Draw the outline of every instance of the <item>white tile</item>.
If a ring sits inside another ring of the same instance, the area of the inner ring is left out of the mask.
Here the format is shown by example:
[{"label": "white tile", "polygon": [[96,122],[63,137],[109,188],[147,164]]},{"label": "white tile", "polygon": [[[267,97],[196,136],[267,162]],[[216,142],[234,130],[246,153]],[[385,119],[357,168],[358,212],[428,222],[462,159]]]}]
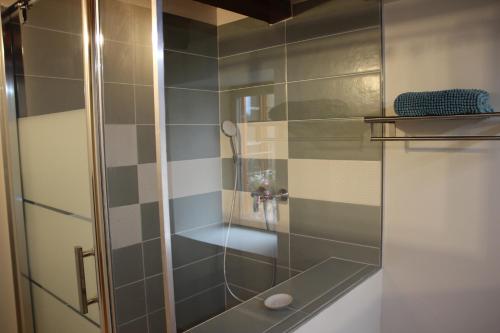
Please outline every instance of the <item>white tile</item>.
[{"label": "white tile", "polygon": [[[241,225],[265,230],[266,228],[264,213],[264,207],[262,203],[260,204],[258,212],[253,212],[253,199],[249,192],[245,192],[237,191],[233,219],[233,223]],[[273,216],[273,212],[270,207],[267,216],[272,230],[287,233],[289,232],[289,207],[288,202],[278,203],[278,214]],[[223,200],[223,206],[224,222],[228,221],[232,201],[233,191],[229,190],[222,190]]]},{"label": "white tile", "polygon": [[158,193],[157,170],[156,163],[151,163],[147,164],[142,164],[138,165],[138,176],[139,198],[139,203],[146,203],[156,201],[158,200]]},{"label": "white tile", "polygon": [[221,190],[221,160],[218,158],[210,158],[208,159],[201,159],[180,161],[168,162],[168,168],[169,196],[171,199],[207,193]]},{"label": "white tile", "polygon": [[66,211],[89,217],[91,216],[91,199],[89,165],[87,149],[87,138],[86,119],[84,109],[37,116],[18,118],[20,156],[24,195],[27,199]]},{"label": "white tile", "polygon": [[[34,312],[37,333],[53,333],[57,332],[86,333],[99,333],[100,329],[96,326],[59,301],[42,289],[32,283],[33,312]],[[96,312],[94,309],[99,309],[97,304],[89,305],[89,311]]]},{"label": "white tile", "polygon": [[377,161],[331,160],[322,160],[290,159],[288,162],[288,183],[290,196],[298,198],[358,204],[380,206],[381,202],[381,163]]},{"label": "white tile", "polygon": [[138,164],[137,141],[137,136],[136,125],[105,125],[105,136],[104,140],[105,144],[106,166],[111,167],[135,165]]},{"label": "white tile", "polygon": [[139,243],[142,241],[141,216],[139,205],[131,205],[127,206],[109,208],[109,212],[111,235],[111,243],[112,249],[115,249]]},{"label": "white tile", "polygon": [[[242,157],[247,158],[272,159],[288,159],[288,122],[284,121],[274,121],[272,122],[265,122],[243,123],[238,123],[239,137],[241,141],[241,152]],[[232,152],[229,138],[221,134],[221,155],[224,159],[232,157]]]},{"label": "white tile", "polygon": [[[29,234],[28,251],[30,260],[31,276],[33,280],[39,283],[63,300],[77,309],[78,304],[74,250],[74,246],[82,246],[83,250],[93,249],[93,231],[91,222],[52,211],[26,202],[25,207],[25,220],[28,236]],[[88,295],[91,297],[97,293],[96,284],[95,261],[93,257],[89,257],[84,260]],[[91,317],[97,320],[99,311],[93,310]]]}]

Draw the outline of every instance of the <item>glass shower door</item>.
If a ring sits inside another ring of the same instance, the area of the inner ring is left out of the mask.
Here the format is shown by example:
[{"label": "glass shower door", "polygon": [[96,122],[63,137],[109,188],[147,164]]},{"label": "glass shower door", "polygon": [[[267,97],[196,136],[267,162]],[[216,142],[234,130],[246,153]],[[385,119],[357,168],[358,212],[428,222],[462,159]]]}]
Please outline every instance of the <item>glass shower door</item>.
[{"label": "glass shower door", "polygon": [[11,140],[11,167],[18,166],[16,194],[17,216],[13,221],[15,232],[20,277],[18,281],[22,295],[24,331],[42,333],[64,332],[87,333],[100,333],[100,319],[98,303],[86,301],[97,296],[96,265],[92,254],[94,247],[94,217],[88,141],[87,114],[85,95],[82,26],[82,4],[80,0],[41,0],[15,11],[9,16],[2,15],[6,64],[7,84],[11,104],[15,109],[10,110],[10,137],[18,140]]}]

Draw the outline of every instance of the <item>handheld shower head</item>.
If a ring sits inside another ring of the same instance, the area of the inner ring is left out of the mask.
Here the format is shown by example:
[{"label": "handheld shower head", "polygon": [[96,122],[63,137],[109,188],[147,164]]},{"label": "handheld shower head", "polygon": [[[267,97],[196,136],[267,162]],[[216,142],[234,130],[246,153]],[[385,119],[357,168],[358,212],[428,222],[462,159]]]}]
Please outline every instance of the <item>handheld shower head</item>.
[{"label": "handheld shower head", "polygon": [[221,126],[221,128],[222,132],[228,137],[230,138],[232,152],[233,154],[233,160],[236,164],[238,157],[238,150],[236,144],[236,139],[238,135],[238,130],[236,126],[233,122],[229,120],[224,120]]}]

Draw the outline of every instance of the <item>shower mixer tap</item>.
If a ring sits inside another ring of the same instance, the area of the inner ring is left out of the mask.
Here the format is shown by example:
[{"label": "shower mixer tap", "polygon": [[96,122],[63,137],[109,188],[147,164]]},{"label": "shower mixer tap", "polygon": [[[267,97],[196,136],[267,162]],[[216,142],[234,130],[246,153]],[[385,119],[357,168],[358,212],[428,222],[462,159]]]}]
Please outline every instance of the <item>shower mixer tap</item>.
[{"label": "shower mixer tap", "polygon": [[263,202],[276,199],[277,201],[281,201],[284,202],[288,200],[289,195],[287,190],[285,189],[280,189],[277,193],[273,194],[270,190],[266,189],[263,187],[259,187],[255,192],[254,190],[251,194],[252,199],[253,197],[253,210],[256,214],[259,210],[260,203]]}]

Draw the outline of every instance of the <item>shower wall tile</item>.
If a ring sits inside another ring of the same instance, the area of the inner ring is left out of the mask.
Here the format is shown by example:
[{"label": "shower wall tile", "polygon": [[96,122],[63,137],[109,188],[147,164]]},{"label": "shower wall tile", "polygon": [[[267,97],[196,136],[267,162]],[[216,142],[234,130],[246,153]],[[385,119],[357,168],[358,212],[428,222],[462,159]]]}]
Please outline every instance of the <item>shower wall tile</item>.
[{"label": "shower wall tile", "polygon": [[135,55],[134,58],[134,83],[142,85],[153,85],[153,65],[152,48],[149,46],[137,46],[137,44],[134,48]]},{"label": "shower wall tile", "polygon": [[152,277],[146,279],[146,289],[147,309],[148,313],[164,308],[163,281],[163,274],[161,274],[156,276]]},{"label": "shower wall tile", "polygon": [[380,206],[381,202],[381,165],[380,161],[338,160],[298,159],[291,159],[288,161],[289,187],[289,192],[292,197],[299,198],[365,205],[376,206]]},{"label": "shower wall tile", "polygon": [[333,34],[374,26],[380,24],[380,10],[378,1],[350,0],[340,0],[338,1],[328,1],[306,11],[301,13],[297,9],[293,19],[287,22],[287,42],[292,42]]},{"label": "shower wall tile", "polygon": [[377,247],[380,246],[381,238],[381,208],[376,206],[372,206],[304,199],[290,198],[290,232],[296,234],[306,235],[340,241]]},{"label": "shower wall tile", "polygon": [[134,87],[130,85],[110,83],[104,83],[104,92],[103,96],[104,102],[104,106],[105,124],[135,124],[134,99]]},{"label": "shower wall tile", "polygon": [[[263,159],[288,159],[288,122],[284,121],[275,121],[271,122],[238,123],[239,138],[241,147],[240,156],[244,158]],[[221,134],[221,157],[226,158],[232,158],[233,155],[232,151],[230,138]]]},{"label": "shower wall tile", "polygon": [[273,24],[269,24],[263,21],[252,18],[246,18],[219,26],[219,56],[222,57],[239,53],[260,49],[285,43],[285,22],[280,22]]},{"label": "shower wall tile", "polygon": [[297,82],[288,84],[288,116],[290,120],[319,119],[352,117],[375,116],[381,115],[380,76],[377,74],[364,75],[325,79]]},{"label": "shower wall tile", "polygon": [[118,324],[124,323],[145,315],[146,313],[146,303],[144,289],[145,291],[144,280],[136,283],[124,286],[124,287],[115,290],[115,307],[116,319]]},{"label": "shower wall tile", "polygon": [[168,163],[169,191],[169,198],[173,199],[183,197],[206,193],[213,192],[221,190],[221,160],[218,158],[208,158],[206,159],[191,160],[170,162]]},{"label": "shower wall tile", "polygon": [[[156,162],[156,155],[155,132],[155,125],[138,125],[136,129],[137,133],[137,147],[138,163],[141,164],[148,163],[152,163]],[[128,148],[132,149],[133,145]]]},{"label": "shower wall tile", "polygon": [[177,234],[173,234],[171,240],[172,238],[172,245],[173,267],[176,268],[182,266],[210,257],[214,256],[218,254],[222,251],[221,247],[189,238],[189,237]]},{"label": "shower wall tile", "polygon": [[116,288],[126,284],[144,279],[143,260],[143,253],[141,244],[136,244],[113,250],[112,253],[113,259],[112,264],[114,287]]},{"label": "shower wall tile", "polygon": [[123,83],[134,84],[134,45],[122,43],[121,42],[107,41],[103,43],[103,78],[104,82]]},{"label": "shower wall tile", "polygon": [[158,202],[153,202],[147,203],[140,204],[141,226],[142,241],[160,237],[160,225],[159,210],[159,206]]},{"label": "shower wall tile", "polygon": [[167,124],[219,124],[219,106],[218,93],[210,91],[191,90],[171,88],[167,88],[165,92],[166,110],[166,120]]},{"label": "shower wall tile", "polygon": [[84,85],[83,81],[40,77],[32,77],[16,76],[16,84],[18,96],[18,117],[25,117],[56,113],[66,111],[84,109],[85,105],[84,94]]},{"label": "shower wall tile", "polygon": [[118,327],[118,333],[133,333],[144,332],[148,332],[148,328],[147,319],[146,317],[142,317],[140,318],[135,320],[124,324],[119,326]]},{"label": "shower wall tile", "polygon": [[224,279],[223,272],[223,255],[216,255],[189,265],[177,268],[174,271],[174,294],[177,302],[178,302],[186,298],[223,283]]},{"label": "shower wall tile", "polygon": [[217,59],[171,51],[165,51],[165,85],[168,87],[175,87],[192,89],[196,89],[216,91],[218,90],[218,63]]},{"label": "shower wall tile", "polygon": [[[237,189],[240,191],[251,192],[256,190],[261,186],[278,190],[283,188],[288,189],[288,173],[287,160],[249,159],[242,159],[240,162],[241,167],[239,169],[240,174]],[[230,158],[223,158],[222,161],[223,189],[228,190],[232,190],[234,187],[234,181],[235,177],[234,172],[234,161]]]},{"label": "shower wall tile", "polygon": [[147,45],[151,46],[152,42],[151,29],[152,25],[151,18],[151,9],[146,7],[137,6],[133,6],[133,14],[134,18],[133,25],[133,43],[140,45]]},{"label": "shower wall tile", "polygon": [[165,49],[180,51],[208,56],[217,57],[217,26],[187,18],[165,13],[164,14],[164,29]]},{"label": "shower wall tile", "polygon": [[287,46],[288,76],[288,81],[294,81],[370,71],[379,70],[381,66],[381,47],[380,43],[381,37],[381,32],[379,27],[346,34],[314,39],[298,43],[291,44]]},{"label": "shower wall tile", "polygon": [[115,207],[109,209],[110,230],[111,238],[111,245],[113,249],[117,249],[139,243],[142,241],[140,206],[138,205],[131,205],[127,206]]},{"label": "shower wall tile", "polygon": [[[221,209],[222,201],[220,191],[172,199],[169,200],[170,211],[171,215],[172,233],[177,233],[191,229],[222,222],[222,213]],[[196,206],[196,210],[192,208]]]},{"label": "shower wall tile", "polygon": [[162,256],[161,245],[161,241],[159,238],[153,240],[147,241],[143,243],[144,261],[144,269],[146,277],[162,273]]},{"label": "shower wall tile", "polygon": [[125,166],[121,167],[109,167],[107,170],[107,176],[109,204],[110,207],[124,206],[139,203],[138,174],[137,166]]},{"label": "shower wall tile", "polygon": [[225,309],[225,291],[222,283],[220,286],[210,289],[203,293],[194,297],[175,304],[176,309],[177,325],[178,330],[183,331],[208,319],[224,311]]},{"label": "shower wall tile", "polygon": [[267,85],[285,82],[285,46],[278,46],[272,48],[241,54],[219,59],[220,80],[221,90],[225,90],[241,88],[260,85]]},{"label": "shower wall tile", "polygon": [[221,121],[226,120],[230,120],[236,123],[268,121],[281,121],[286,120],[286,93],[285,84],[278,84],[274,85],[246,88],[222,92],[220,94],[220,107]]},{"label": "shower wall tile", "polygon": [[36,6],[32,6],[29,11],[29,22],[25,26],[28,24],[35,27],[41,27],[49,29],[62,31],[77,34],[82,34],[81,8],[82,6],[80,0],[67,0],[63,1],[55,0],[45,0],[37,2]]},{"label": "shower wall tile", "polygon": [[219,137],[220,133],[219,125],[168,125],[167,130],[167,142],[168,146],[167,151],[167,156],[169,161],[177,161],[212,158],[220,156],[220,141]]},{"label": "shower wall tile", "polygon": [[133,41],[133,24],[131,24],[134,20],[134,15],[133,6],[125,2],[117,0],[107,0],[102,3],[101,8],[102,33],[105,40],[111,40],[132,43]]},{"label": "shower wall tile", "polygon": [[141,164],[137,166],[138,185],[139,201],[140,203],[144,203],[153,202],[158,200],[158,194],[157,167],[156,163],[150,163],[146,164]]},{"label": "shower wall tile", "polygon": [[138,141],[135,125],[105,125],[105,138],[106,164],[108,167],[112,167],[134,165],[138,163],[137,145]]},{"label": "shower wall tile", "polygon": [[22,61],[16,62],[16,74],[32,75],[54,77],[77,79],[83,79],[83,60],[82,39],[80,35],[71,34],[42,29],[34,28],[29,26],[23,25],[21,29],[22,39],[22,54],[15,55]]},{"label": "shower wall tile", "polygon": [[380,249],[375,247],[371,247],[345,243],[324,239],[305,236],[294,234],[290,234],[290,249],[291,267],[294,269],[305,270],[331,257],[369,264],[376,265],[380,265]]},{"label": "shower wall tile", "polygon": [[382,159],[381,151],[381,144],[374,142],[370,142],[369,133],[369,127],[361,120],[354,119],[350,120],[322,120],[292,121],[288,123],[289,134],[289,158],[306,159],[350,160],[378,161]]},{"label": "shower wall tile", "polygon": [[152,86],[139,86],[134,86],[135,100],[135,119],[137,124],[154,124],[154,94]]},{"label": "shower wall tile", "polygon": [[148,315],[148,321],[149,333],[166,333],[166,324],[165,311],[163,310],[158,310],[153,313],[149,314]]}]

